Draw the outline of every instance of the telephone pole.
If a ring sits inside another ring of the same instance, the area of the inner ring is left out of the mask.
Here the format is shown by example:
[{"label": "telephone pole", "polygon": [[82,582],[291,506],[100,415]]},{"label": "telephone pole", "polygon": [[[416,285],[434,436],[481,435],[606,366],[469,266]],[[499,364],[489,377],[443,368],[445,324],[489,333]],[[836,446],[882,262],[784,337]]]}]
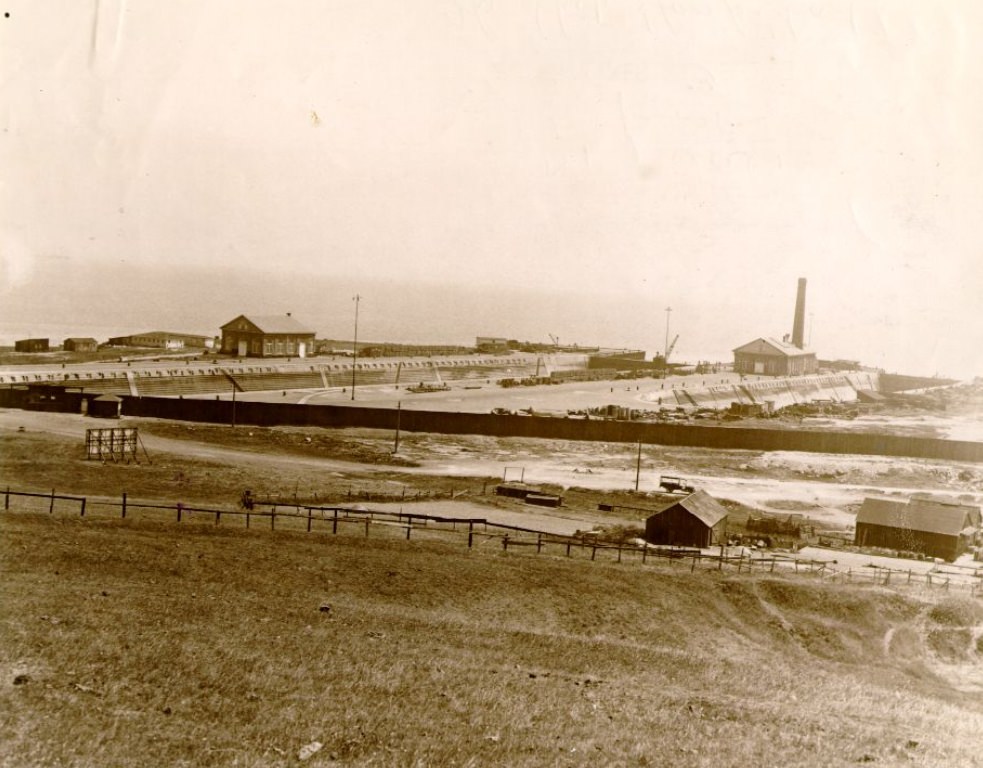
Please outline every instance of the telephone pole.
[{"label": "telephone pole", "polygon": [[356,294],[353,298],[355,302],[355,315],[354,328],[353,351],[352,381],[351,392],[351,400],[355,401],[356,378],[357,356],[357,338],[360,295]]}]

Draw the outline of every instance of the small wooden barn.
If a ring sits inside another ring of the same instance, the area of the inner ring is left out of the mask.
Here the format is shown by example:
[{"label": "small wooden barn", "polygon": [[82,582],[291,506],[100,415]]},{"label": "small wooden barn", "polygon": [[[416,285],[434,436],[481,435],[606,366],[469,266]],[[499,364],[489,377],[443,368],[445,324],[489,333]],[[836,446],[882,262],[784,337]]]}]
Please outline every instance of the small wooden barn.
[{"label": "small wooden barn", "polygon": [[669,505],[646,519],[645,538],[647,542],[654,544],[696,547],[707,547],[725,542],[727,510],[711,496],[702,490],[697,491]]},{"label": "small wooden barn", "polygon": [[858,546],[875,547],[919,553],[949,561],[954,560],[967,549],[980,525],[980,507],[953,500],[914,498],[908,501],[866,497],[857,516],[854,543]]}]

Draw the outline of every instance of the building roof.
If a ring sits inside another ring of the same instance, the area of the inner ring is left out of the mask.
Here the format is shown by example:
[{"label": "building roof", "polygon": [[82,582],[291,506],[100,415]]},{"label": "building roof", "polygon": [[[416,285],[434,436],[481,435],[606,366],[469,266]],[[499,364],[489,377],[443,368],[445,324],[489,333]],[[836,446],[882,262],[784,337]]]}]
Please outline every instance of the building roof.
[{"label": "building roof", "polygon": [[772,337],[761,337],[734,349],[734,353],[740,352],[789,357],[815,355],[814,351],[804,348],[800,348],[788,342],[781,341]]},{"label": "building roof", "polygon": [[682,508],[711,528],[727,517],[728,512],[718,501],[702,490],[698,490],[684,498],[667,505],[662,509],[655,513],[657,515],[677,506]]},{"label": "building roof", "polygon": [[242,315],[223,325],[221,329],[227,329],[242,318],[254,326],[260,332],[266,334],[293,334],[312,335],[316,332],[309,329],[289,315]]},{"label": "building roof", "polygon": [[865,498],[856,518],[856,523],[874,525],[955,536],[978,521],[979,517],[979,508],[961,503],[928,499],[912,499],[908,502],[887,499]]},{"label": "building roof", "polygon": [[73,342],[77,343],[80,342],[93,343],[97,343],[95,338],[89,337],[69,337],[64,340],[64,342]]}]

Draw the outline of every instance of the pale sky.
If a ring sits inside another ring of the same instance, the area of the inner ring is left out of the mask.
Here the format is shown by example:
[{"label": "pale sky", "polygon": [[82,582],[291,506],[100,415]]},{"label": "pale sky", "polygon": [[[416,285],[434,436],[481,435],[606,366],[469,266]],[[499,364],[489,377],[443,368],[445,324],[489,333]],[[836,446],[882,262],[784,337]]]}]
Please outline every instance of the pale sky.
[{"label": "pale sky", "polygon": [[848,357],[893,370],[983,376],[983,64],[983,4],[977,0],[789,1],[748,0],[486,1],[159,2],[7,0],[0,30],[0,339],[53,318],[77,328],[128,325],[120,333],[175,328],[211,333],[237,314],[294,311],[326,337],[350,335],[351,295],[364,294],[363,338],[465,342],[486,334],[663,349],[667,304],[681,359],[726,359],[730,349],[759,336],[790,333],[796,278],[808,277],[811,342],[821,357]]}]

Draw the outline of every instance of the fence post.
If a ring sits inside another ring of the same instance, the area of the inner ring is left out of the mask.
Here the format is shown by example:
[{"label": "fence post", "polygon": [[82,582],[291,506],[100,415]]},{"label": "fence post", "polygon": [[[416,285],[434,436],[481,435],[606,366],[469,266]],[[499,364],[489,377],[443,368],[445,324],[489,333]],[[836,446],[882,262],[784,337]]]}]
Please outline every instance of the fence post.
[{"label": "fence post", "polygon": [[271,509],[271,531],[276,529],[275,528],[276,508],[275,504]]},{"label": "fence post", "polygon": [[246,528],[248,529],[250,526],[250,513],[247,509],[246,514]]},{"label": "fence post", "polygon": [[367,517],[365,520],[365,536],[368,537],[369,535],[370,518]]},{"label": "fence post", "polygon": [[311,508],[308,508],[307,525],[307,532],[310,533],[312,525],[312,512]]},{"label": "fence post", "polygon": [[86,499],[84,496],[81,500],[81,505],[80,516],[84,516],[85,515],[86,505]]},{"label": "fence post", "polygon": [[643,546],[642,551],[642,562],[643,566],[646,563],[647,551],[647,544]]},{"label": "fence post", "polygon": [[468,549],[472,548],[473,542],[473,521],[469,521],[468,544]]},{"label": "fence post", "polygon": [[176,510],[177,522],[181,522],[182,518],[182,513],[183,507],[182,503],[178,502],[176,506]]},{"label": "fence post", "polygon": [[216,510],[215,517],[215,525],[218,525],[220,521],[221,512],[220,510]]},{"label": "fence post", "polygon": [[538,555],[541,551],[542,545],[542,535],[540,532],[537,536],[537,553]]},{"label": "fence post", "polygon": [[411,537],[412,521],[412,516],[409,516],[407,519],[406,540],[409,541]]},{"label": "fence post", "polygon": [[622,550],[623,552],[621,545],[619,545],[618,548],[617,562],[620,563],[622,562]]},{"label": "fence post", "polygon": [[693,557],[691,567],[691,573],[695,571],[696,564],[698,555],[694,554]]},{"label": "fence post", "polygon": [[332,530],[333,534],[337,534],[338,514],[338,509],[334,507],[333,513],[334,511],[333,520],[333,525]]},{"label": "fence post", "polygon": [[126,514],[127,500],[127,496],[126,492],[123,492],[122,497],[121,514],[121,518],[125,520]]},{"label": "fence post", "polygon": [[568,539],[566,546],[566,556],[569,557],[571,556],[571,543]]},{"label": "fence post", "polygon": [[10,490],[9,485],[8,485],[5,492],[5,503],[4,508],[5,510],[9,510],[9,504]]},{"label": "fence post", "polygon": [[503,545],[503,550],[507,552],[508,540],[508,536],[506,533],[503,537],[502,541]]},{"label": "fence post", "polygon": [[53,512],[54,503],[55,499],[55,489],[53,488],[51,492],[51,495],[49,507],[49,514],[52,514]]},{"label": "fence post", "polygon": [[596,556],[596,552],[597,548],[595,543],[592,546],[592,551],[591,560],[594,561]]}]

